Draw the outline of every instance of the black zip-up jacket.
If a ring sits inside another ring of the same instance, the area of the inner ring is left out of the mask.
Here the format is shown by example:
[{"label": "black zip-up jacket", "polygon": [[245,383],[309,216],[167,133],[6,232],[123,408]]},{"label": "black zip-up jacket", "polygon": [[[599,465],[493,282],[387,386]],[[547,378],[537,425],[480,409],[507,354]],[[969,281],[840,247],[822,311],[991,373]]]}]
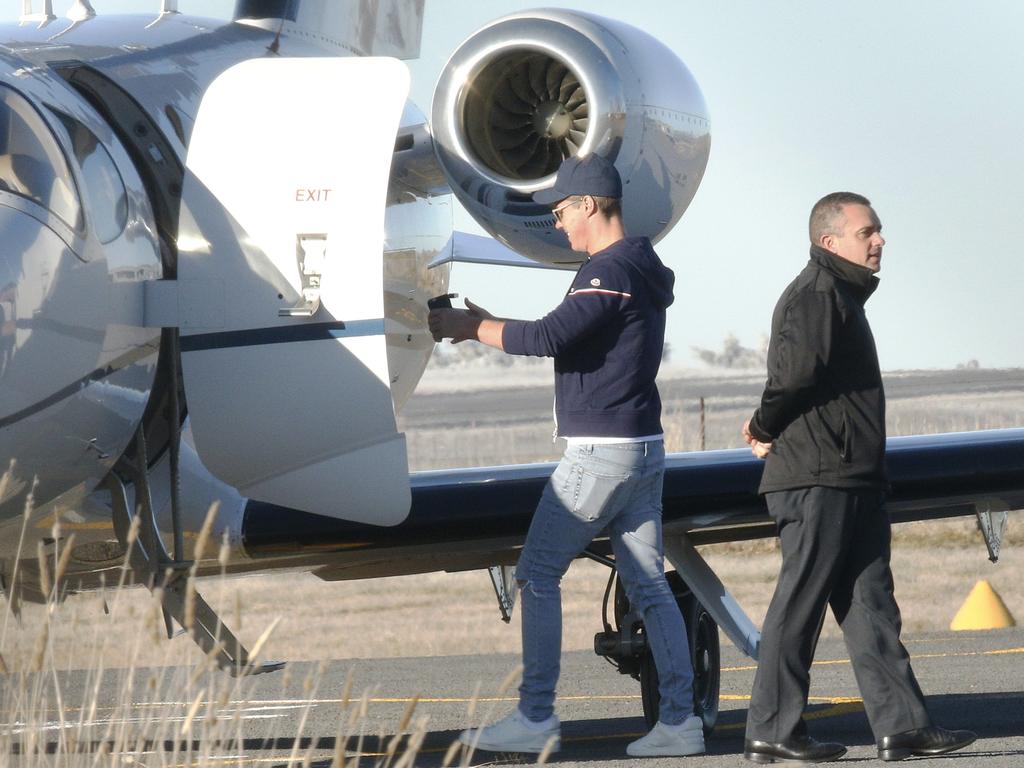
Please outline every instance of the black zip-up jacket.
[{"label": "black zip-up jacket", "polygon": [[673,302],[674,273],[660,261],[647,237],[628,237],[591,256],[578,271],[565,298],[552,312],[537,321],[506,321],[502,335],[503,351],[512,354],[554,357],[556,426],[559,437],[642,437],[662,434],[661,403],[655,380],[662,358],[667,307]]},{"label": "black zip-up jacket", "polygon": [[857,489],[885,489],[886,483],[884,462],[885,442],[885,403],[883,385],[874,340],[864,310],[864,303],[877,287],[878,279],[868,268],[849,262],[817,246],[811,246],[810,262],[781,295],[774,312],[767,363],[768,377],[760,405],[750,422],[750,433],[759,440],[774,443],[766,460],[760,493],[814,486]]}]

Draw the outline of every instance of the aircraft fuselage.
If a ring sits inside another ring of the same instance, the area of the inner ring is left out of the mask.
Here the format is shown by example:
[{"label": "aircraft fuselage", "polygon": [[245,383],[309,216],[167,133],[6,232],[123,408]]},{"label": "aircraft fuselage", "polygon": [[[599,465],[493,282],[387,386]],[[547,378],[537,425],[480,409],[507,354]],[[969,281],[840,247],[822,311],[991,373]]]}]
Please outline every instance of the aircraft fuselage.
[{"label": "aircraft fuselage", "polygon": [[[0,493],[0,527],[17,526],[31,492],[35,520],[47,519],[51,512],[73,512],[126,452],[139,423],[146,424],[150,464],[158,458],[170,440],[166,430],[148,426],[165,403],[170,383],[161,329],[147,313],[147,284],[177,276],[179,219],[189,201],[182,201],[182,178],[196,114],[209,85],[229,67],[267,55],[275,34],[252,25],[174,16],[152,26],[149,16],[94,18],[62,34],[53,27],[6,27],[0,34],[7,41],[0,51],[0,181],[0,221],[6,245],[0,260],[0,469],[10,470]],[[434,346],[425,328],[426,299],[447,290],[448,267],[426,269],[451,234],[451,207],[447,187],[424,189],[414,171],[426,152],[432,155],[421,112],[408,101],[400,122],[382,240],[388,368],[395,409],[410,396]],[[351,53],[298,39],[285,42],[288,57],[308,57]],[[313,205],[329,201],[331,190],[311,184],[286,191],[296,200]],[[273,162],[277,146],[266,146],[266,157],[253,157],[253,163]],[[283,144],[305,140],[299,133],[276,138]],[[373,119],[353,108],[352,119]]]}]

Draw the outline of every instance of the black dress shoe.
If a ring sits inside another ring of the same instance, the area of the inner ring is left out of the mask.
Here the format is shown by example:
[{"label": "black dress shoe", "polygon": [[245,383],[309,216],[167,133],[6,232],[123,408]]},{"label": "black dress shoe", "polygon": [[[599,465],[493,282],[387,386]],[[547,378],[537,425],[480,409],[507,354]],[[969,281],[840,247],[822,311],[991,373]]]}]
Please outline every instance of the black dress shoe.
[{"label": "black dress shoe", "polygon": [[753,762],[763,764],[779,762],[814,763],[833,761],[843,756],[847,750],[844,745],[832,742],[819,742],[807,736],[800,736],[781,742],[768,742],[757,740],[745,740],[744,758]]},{"label": "black dress shoe", "polygon": [[957,750],[975,741],[978,735],[968,730],[949,730],[934,725],[881,738],[877,744],[879,758],[884,761],[898,761],[914,755],[936,755]]}]

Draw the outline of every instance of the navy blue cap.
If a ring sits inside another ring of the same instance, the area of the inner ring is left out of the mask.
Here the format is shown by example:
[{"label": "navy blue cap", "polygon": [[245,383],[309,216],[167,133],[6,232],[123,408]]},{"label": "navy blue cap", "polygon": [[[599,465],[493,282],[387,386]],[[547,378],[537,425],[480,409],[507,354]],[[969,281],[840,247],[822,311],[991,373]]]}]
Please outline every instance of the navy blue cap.
[{"label": "navy blue cap", "polygon": [[538,203],[548,205],[570,197],[588,195],[597,197],[622,198],[622,184],[620,176],[614,165],[602,156],[595,154],[590,154],[584,157],[574,156],[565,159],[558,168],[554,187],[533,193],[533,200]]}]

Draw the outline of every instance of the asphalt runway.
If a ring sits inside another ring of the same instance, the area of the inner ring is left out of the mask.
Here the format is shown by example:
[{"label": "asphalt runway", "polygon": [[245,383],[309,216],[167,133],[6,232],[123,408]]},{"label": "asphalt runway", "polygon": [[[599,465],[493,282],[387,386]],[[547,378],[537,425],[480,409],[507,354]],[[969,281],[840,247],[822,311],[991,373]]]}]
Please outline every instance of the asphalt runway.
[{"label": "asphalt runway", "polygon": [[[540,386],[472,391],[415,393],[401,413],[403,429],[445,428],[462,429],[467,424],[483,427],[551,421],[553,384],[549,381]],[[1024,387],[1024,369],[960,369],[962,370],[899,372],[883,374],[887,398],[891,401],[930,396],[997,395],[1003,393],[1019,393]],[[694,401],[698,395],[755,407],[764,387],[764,376],[740,371],[735,379],[692,377],[659,381],[659,389],[665,405],[685,402],[687,410],[696,408]],[[494,376],[500,379],[501,369],[496,367]]]},{"label": "asphalt runway", "polygon": [[[217,692],[228,680],[222,673],[200,674],[185,669],[137,670],[127,684],[124,672],[109,672],[95,695],[84,672],[63,678],[60,711],[48,695],[48,707],[27,725],[4,718],[15,755],[29,748],[53,754],[87,713],[96,725],[75,737],[86,757],[108,749],[125,753],[120,764],[237,766],[305,764],[328,767],[336,751],[345,750],[350,766],[400,766],[409,737],[400,735],[420,724],[422,741],[414,765],[440,766],[461,728],[501,717],[514,706],[514,688],[501,692],[502,681],[517,664],[515,655],[472,656],[292,663],[284,671],[245,679],[236,690]],[[1024,627],[984,632],[923,634],[904,638],[935,723],[978,731],[980,740],[960,753],[933,759],[937,765],[1016,767],[1024,764]],[[589,652],[565,653],[557,708],[563,723],[563,751],[551,756],[550,764],[610,766],[636,762],[625,756],[625,745],[644,731],[638,685]],[[808,721],[813,735],[842,741],[851,747],[843,763],[876,760],[874,745],[842,641],[826,640],[820,643],[814,668]],[[722,645],[721,712],[705,756],[684,758],[687,767],[747,765],[741,756],[744,721],[754,670],[751,660]],[[534,763],[534,757],[480,752],[450,757],[455,765],[509,765]],[[680,765],[680,758],[643,760],[646,766]]]}]

